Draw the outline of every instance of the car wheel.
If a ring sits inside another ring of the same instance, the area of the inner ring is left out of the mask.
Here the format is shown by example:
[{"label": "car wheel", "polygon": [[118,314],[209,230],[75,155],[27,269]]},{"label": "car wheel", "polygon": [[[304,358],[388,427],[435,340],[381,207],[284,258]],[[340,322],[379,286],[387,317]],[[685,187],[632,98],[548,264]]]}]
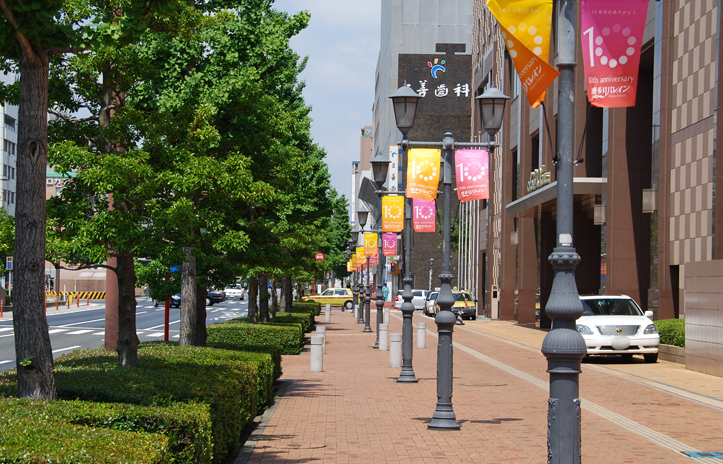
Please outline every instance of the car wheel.
[{"label": "car wheel", "polygon": [[477,318],[477,316],[476,315],[472,315],[471,317],[470,315],[470,320],[476,320]]},{"label": "car wheel", "polygon": [[208,306],[212,306],[214,304],[211,300],[207,298],[206,301],[206,305]]},{"label": "car wheel", "polygon": [[646,363],[656,363],[658,360],[658,353],[652,353],[650,354],[644,354],[644,359]]},{"label": "car wheel", "polygon": [[353,302],[351,301],[347,301],[344,303],[344,307],[347,309],[352,310],[353,308]]}]

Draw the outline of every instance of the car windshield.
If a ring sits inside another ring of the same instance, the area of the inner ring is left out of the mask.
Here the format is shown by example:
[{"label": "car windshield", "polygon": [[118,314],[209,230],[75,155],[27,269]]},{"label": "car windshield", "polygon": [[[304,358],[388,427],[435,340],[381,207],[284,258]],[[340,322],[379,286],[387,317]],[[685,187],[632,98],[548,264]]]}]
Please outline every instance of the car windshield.
[{"label": "car windshield", "polygon": [[438,293],[434,292],[435,293],[431,293],[428,295],[428,299],[432,301],[436,300]]},{"label": "car windshield", "polygon": [[457,301],[470,301],[471,299],[469,295],[465,293],[455,293],[454,296],[454,300]]},{"label": "car windshield", "polygon": [[589,299],[581,300],[583,307],[583,316],[600,316],[611,315],[634,316],[638,316],[643,315],[641,311],[632,299],[594,298],[596,299]]}]

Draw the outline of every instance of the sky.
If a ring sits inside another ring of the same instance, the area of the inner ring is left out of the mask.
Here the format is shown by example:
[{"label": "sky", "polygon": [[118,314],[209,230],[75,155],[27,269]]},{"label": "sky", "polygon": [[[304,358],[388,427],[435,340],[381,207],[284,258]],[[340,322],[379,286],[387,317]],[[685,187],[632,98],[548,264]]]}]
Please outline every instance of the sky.
[{"label": "sky", "polygon": [[303,93],[306,103],[312,106],[312,135],[315,142],[326,150],[332,186],[349,200],[351,186],[350,182],[351,162],[359,159],[361,128],[372,124],[372,107],[374,100],[375,71],[380,47],[381,0],[368,1],[350,0],[276,0],[273,5],[277,10],[295,13],[304,10],[311,12],[310,25],[291,40],[291,46],[301,57],[309,56],[307,66],[300,78],[307,83]]}]

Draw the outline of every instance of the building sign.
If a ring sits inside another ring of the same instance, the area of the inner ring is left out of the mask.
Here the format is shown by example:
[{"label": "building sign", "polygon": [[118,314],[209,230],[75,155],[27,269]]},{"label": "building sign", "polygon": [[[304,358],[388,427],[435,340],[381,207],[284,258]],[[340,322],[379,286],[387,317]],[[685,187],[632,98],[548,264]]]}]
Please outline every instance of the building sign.
[{"label": "building sign", "polygon": [[551,184],[551,173],[547,171],[545,165],[542,165],[541,168],[536,169],[530,173],[530,179],[527,184],[527,191],[532,192],[545,186]]},{"label": "building sign", "polygon": [[399,232],[403,230],[404,224],[404,197],[400,195],[387,195],[382,197],[382,232]]},{"label": "building sign", "polygon": [[441,151],[437,149],[410,149],[408,153],[407,179],[406,194],[407,198],[416,198],[428,200],[432,200],[436,199],[440,176]]},{"label": "building sign", "polygon": [[489,155],[487,150],[483,149],[459,149],[455,151],[455,163],[457,190],[458,198],[462,202],[485,199],[489,199],[489,172],[488,168],[489,160]]},{"label": "building sign", "polygon": [[401,180],[399,174],[399,145],[389,145],[389,158],[390,162],[388,172],[388,176],[387,183],[389,191],[393,192],[398,191],[401,186]]},{"label": "building sign", "polygon": [[424,200],[415,198],[413,201],[413,224],[415,232],[436,232],[436,222],[435,218],[436,208],[435,200]]},{"label": "building sign", "polygon": [[588,98],[592,106],[608,108],[635,106],[640,54],[648,7],[648,0],[588,0],[581,3],[581,38]]}]

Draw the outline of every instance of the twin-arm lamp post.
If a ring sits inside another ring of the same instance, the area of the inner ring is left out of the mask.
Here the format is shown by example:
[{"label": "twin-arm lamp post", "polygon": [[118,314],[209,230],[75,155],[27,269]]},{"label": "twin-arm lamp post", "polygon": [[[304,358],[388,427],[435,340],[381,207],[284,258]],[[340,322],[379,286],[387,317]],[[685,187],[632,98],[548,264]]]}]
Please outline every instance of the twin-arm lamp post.
[{"label": "twin-arm lamp post", "polygon": [[[454,300],[451,288],[451,282],[454,277],[450,270],[452,172],[455,148],[488,148],[491,154],[498,145],[493,137],[500,130],[506,102],[509,98],[493,86],[476,98],[480,103],[480,114],[483,125],[491,140],[486,143],[461,143],[454,140],[448,131],[441,142],[414,142],[408,140],[408,133],[413,127],[418,102],[421,97],[405,83],[391,96],[397,127],[403,136],[400,153],[400,164],[405,167],[406,155],[409,148],[441,148],[444,162],[443,187],[443,264],[440,276],[441,288],[436,301],[441,309],[434,320],[438,327],[437,373],[437,389],[438,399],[433,418],[428,427],[432,429],[445,430],[453,430],[461,428],[456,419],[451,402],[453,377],[452,366],[452,334],[456,318],[451,310]],[[408,196],[405,204],[404,277],[405,288],[402,296],[404,300],[401,308],[404,316],[403,329],[403,359],[402,374],[398,381],[417,381],[412,370],[412,316],[414,309],[412,304],[411,251],[412,203]],[[405,168],[403,182],[406,187],[407,170]]]},{"label": "twin-arm lamp post", "polygon": [[[364,324],[363,332],[372,332],[370,325],[370,315],[371,293],[371,283],[370,260],[369,256],[366,256],[366,270],[367,276],[366,285],[366,289],[363,306],[364,310]],[[370,211],[362,204],[357,212],[357,217],[362,233],[366,225]]]}]

